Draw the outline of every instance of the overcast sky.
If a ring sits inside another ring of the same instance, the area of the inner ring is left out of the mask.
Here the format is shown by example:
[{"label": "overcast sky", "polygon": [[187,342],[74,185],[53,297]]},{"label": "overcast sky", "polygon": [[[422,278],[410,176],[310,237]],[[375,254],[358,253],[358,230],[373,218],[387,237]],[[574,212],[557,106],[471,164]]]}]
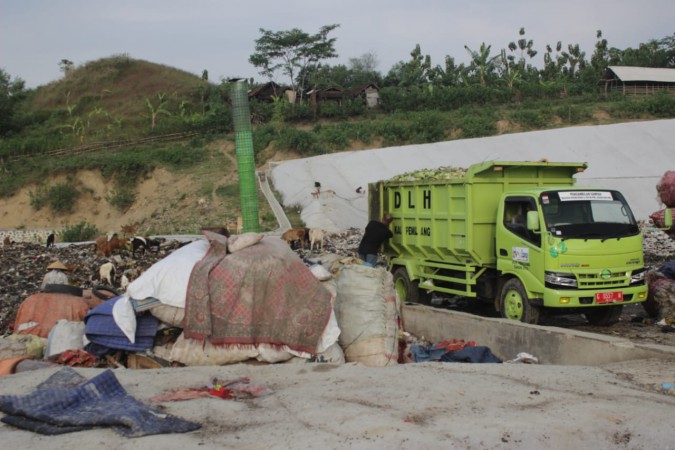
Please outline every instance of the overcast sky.
[{"label": "overcast sky", "polygon": [[[261,28],[274,31],[283,31],[297,28],[314,35],[323,25],[337,24],[341,25],[328,36],[336,38],[337,59],[328,60],[330,65],[347,64],[349,60],[370,52],[377,55],[379,72],[386,74],[395,63],[409,59],[409,52],[419,43],[424,54],[430,54],[433,65],[442,65],[446,55],[453,56],[458,63],[469,61],[465,45],[476,51],[482,42],[492,46],[492,55],[519,38],[518,31],[523,26],[538,52],[534,64],[541,67],[546,44],[554,46],[559,39],[565,45],[579,43],[588,60],[593,52],[597,30],[601,30],[610,47],[625,48],[671,35],[675,32],[675,1],[671,0],[396,0],[343,0],[332,2],[320,0],[251,0],[235,2],[226,0],[0,0],[0,67],[14,77],[22,78],[30,89],[60,79],[59,61],[67,59],[78,65],[117,54],[127,54],[131,57],[178,68],[200,76],[206,68],[212,82],[231,77],[253,77],[258,81],[265,81],[248,62]],[[276,81],[288,82],[280,76]]]}]

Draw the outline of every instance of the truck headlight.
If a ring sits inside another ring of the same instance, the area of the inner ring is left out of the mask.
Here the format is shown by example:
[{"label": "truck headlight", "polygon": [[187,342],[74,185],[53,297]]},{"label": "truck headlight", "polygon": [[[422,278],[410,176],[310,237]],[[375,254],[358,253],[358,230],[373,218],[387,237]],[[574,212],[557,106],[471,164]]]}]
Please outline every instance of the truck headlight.
[{"label": "truck headlight", "polygon": [[636,270],[631,273],[631,277],[630,284],[640,284],[644,282],[645,281],[646,269],[642,269]]},{"label": "truck headlight", "polygon": [[546,272],[545,277],[545,282],[553,287],[557,286],[558,287],[574,288],[578,287],[576,277],[572,274],[566,273]]}]

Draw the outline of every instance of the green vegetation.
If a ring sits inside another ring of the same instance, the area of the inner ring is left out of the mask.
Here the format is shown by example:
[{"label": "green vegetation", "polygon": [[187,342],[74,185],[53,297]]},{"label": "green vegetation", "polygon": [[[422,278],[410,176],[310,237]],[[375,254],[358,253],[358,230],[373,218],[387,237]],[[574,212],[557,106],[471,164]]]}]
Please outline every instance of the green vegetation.
[{"label": "green vegetation", "polygon": [[[598,83],[609,64],[672,68],[675,60],[675,35],[639,44],[636,48],[615,49],[598,33],[595,48],[587,54],[576,43],[547,45],[542,67],[535,66],[536,46],[521,28],[514,41],[500,49],[486,43],[465,45],[470,62],[458,65],[450,54],[437,66],[419,45],[384,74],[377,72],[377,56],[369,52],[345,65],[328,66],[327,61],[336,56],[334,39],[328,36],[339,25],[328,25],[313,35],[299,30],[277,31],[263,30],[249,61],[266,77],[284,73],[298,93],[296,103],[289,102],[285,94],[250,103],[256,165],[262,165],[281,150],[311,156],[357,148],[409,145],[566,126],[599,124],[675,117],[675,96],[666,92],[636,98],[605,92]],[[234,140],[228,82],[211,83],[206,70],[200,76],[119,54],[77,66],[67,59],[60,60],[64,78],[28,91],[22,80],[0,70],[0,197],[9,197],[26,185],[39,186],[29,193],[32,208],[50,207],[54,212],[67,212],[73,208],[81,192],[70,177],[82,169],[95,171],[117,186],[104,197],[108,204],[123,213],[136,201],[138,183],[158,169],[193,174],[199,181],[198,192],[183,193],[182,208],[187,208],[193,195],[227,201],[228,212],[208,217],[220,222],[237,216],[239,189],[235,183],[222,184],[222,174],[232,172],[231,144]],[[334,88],[347,92],[366,83],[379,86],[379,106],[368,109],[364,98],[347,96],[338,101],[314,100],[307,91]],[[199,230],[199,223],[173,223],[169,217],[175,204],[153,206],[152,216],[175,230]],[[43,180],[51,176],[66,177],[66,181],[49,187]],[[279,57],[285,50],[295,57],[287,60]],[[263,217],[263,226],[272,219]]]},{"label": "green vegetation", "polygon": [[120,186],[112,191],[111,193],[105,196],[105,200],[111,205],[121,212],[125,212],[132,206],[136,199],[136,193],[133,187],[124,186]]},{"label": "green vegetation", "polygon": [[29,192],[30,204],[34,209],[38,210],[48,205],[52,211],[56,213],[67,213],[72,211],[79,196],[80,192],[73,183],[72,179],[52,186],[40,186],[37,190]]},{"label": "green vegetation", "polygon": [[66,225],[61,232],[58,233],[62,242],[82,242],[92,240],[99,232],[96,226],[85,221],[82,221],[75,225]]}]

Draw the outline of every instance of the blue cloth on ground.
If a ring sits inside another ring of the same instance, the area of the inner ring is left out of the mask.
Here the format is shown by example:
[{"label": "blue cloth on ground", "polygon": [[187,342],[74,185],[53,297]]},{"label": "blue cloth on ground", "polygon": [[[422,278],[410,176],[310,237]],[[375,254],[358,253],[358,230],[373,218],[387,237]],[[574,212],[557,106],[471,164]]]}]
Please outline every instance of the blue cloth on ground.
[{"label": "blue cloth on ground", "polygon": [[47,435],[53,435],[101,427],[111,427],[124,436],[129,437],[137,437],[156,434],[189,432],[201,428],[200,424],[169,415],[162,411],[150,407],[128,395],[111,370],[106,370],[88,381],[71,368],[67,367],[57,372],[30,394],[17,396],[11,395],[0,396],[0,410],[8,415],[2,418],[2,422],[21,428]]},{"label": "blue cloth on ground", "polygon": [[124,333],[117,325],[112,315],[113,305],[122,297],[115,297],[93,308],[84,318],[85,326],[85,336],[90,342],[84,349],[96,356],[103,356],[111,350],[124,350],[142,352],[152,348],[157,330],[159,320],[146,311],[136,315],[137,324],[134,343],[130,342]]},{"label": "blue cloth on ground", "polygon": [[416,362],[439,361],[442,355],[446,353],[446,349],[442,348],[436,349],[433,344],[431,345],[425,346],[418,344],[413,344],[410,348],[411,352],[413,356],[413,360]]},{"label": "blue cloth on ground", "polygon": [[478,363],[502,363],[502,360],[493,354],[489,348],[484,346],[468,346],[460,350],[448,352],[441,357],[440,361],[445,362],[455,362]]},{"label": "blue cloth on ground", "polygon": [[445,362],[491,363],[502,363],[503,361],[492,353],[488,347],[480,346],[467,346],[460,350],[454,351],[448,351],[444,348],[435,348],[435,344],[431,344],[426,346],[418,344],[413,344],[410,348],[414,362],[440,361]]}]

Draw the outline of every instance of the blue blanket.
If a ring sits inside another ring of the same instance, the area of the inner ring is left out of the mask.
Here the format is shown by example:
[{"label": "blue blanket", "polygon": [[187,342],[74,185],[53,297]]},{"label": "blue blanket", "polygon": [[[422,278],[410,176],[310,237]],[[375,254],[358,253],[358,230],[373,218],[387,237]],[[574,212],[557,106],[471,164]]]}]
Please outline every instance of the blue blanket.
[{"label": "blue blanket", "polygon": [[84,318],[85,328],[85,335],[90,342],[84,349],[93,355],[100,357],[115,350],[123,350],[141,352],[152,348],[159,321],[147,311],[136,315],[137,326],[136,327],[135,342],[131,343],[121,329],[117,326],[112,313],[114,305],[122,297],[115,297],[93,308]]},{"label": "blue blanket", "polygon": [[30,394],[18,396],[10,395],[0,396],[0,410],[8,415],[0,420],[14,426],[47,435],[53,435],[101,427],[111,427],[124,436],[129,437],[137,437],[156,434],[189,432],[201,428],[200,424],[181,419],[146,405],[128,395],[111,370],[107,370],[88,381],[71,368],[64,368],[53,375]]},{"label": "blue blanket", "polygon": [[430,361],[453,362],[480,363],[502,363],[501,359],[493,354],[488,347],[480,346],[467,346],[460,350],[453,351],[449,351],[444,348],[436,348],[434,344],[427,345],[413,344],[410,348],[414,362],[425,362]]}]

